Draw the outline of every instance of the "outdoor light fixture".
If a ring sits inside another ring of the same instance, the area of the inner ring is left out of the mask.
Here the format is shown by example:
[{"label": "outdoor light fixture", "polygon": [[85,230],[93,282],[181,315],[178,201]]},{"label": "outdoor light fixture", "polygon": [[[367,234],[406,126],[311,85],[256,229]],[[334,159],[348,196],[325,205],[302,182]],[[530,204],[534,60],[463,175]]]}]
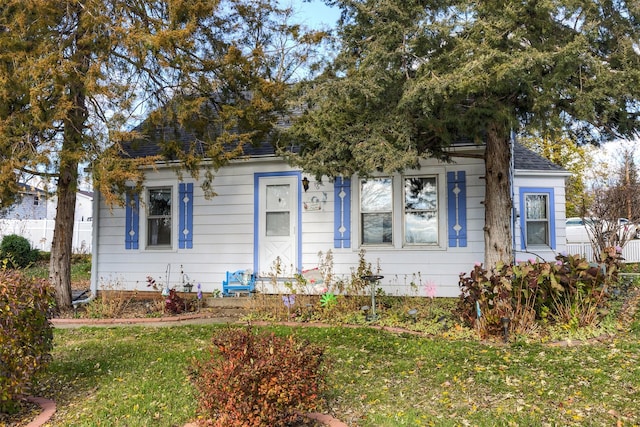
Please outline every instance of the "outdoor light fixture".
[{"label": "outdoor light fixture", "polygon": [[417,319],[417,313],[418,313],[417,309],[412,309],[408,311],[408,314],[411,318],[414,324],[416,323]]},{"label": "outdoor light fixture", "polygon": [[305,192],[309,189],[309,184],[310,182],[307,177],[303,177],[301,183],[302,181],[302,185]]},{"label": "outdoor light fixture", "polygon": [[360,309],[363,313],[365,317],[366,320],[369,320],[369,316],[368,313],[370,309],[370,306],[366,305],[364,307],[363,305]]},{"label": "outdoor light fixture", "polygon": [[384,278],[384,276],[378,275],[366,275],[361,277],[361,279],[366,281],[370,283],[371,287],[371,312],[367,320],[372,320],[374,321],[378,319],[376,312],[376,304],[375,300],[376,288],[378,281]]},{"label": "outdoor light fixture", "polygon": [[508,317],[502,317],[501,319],[501,323],[503,328],[503,332],[504,342],[508,342],[509,338],[509,332],[510,318]]}]

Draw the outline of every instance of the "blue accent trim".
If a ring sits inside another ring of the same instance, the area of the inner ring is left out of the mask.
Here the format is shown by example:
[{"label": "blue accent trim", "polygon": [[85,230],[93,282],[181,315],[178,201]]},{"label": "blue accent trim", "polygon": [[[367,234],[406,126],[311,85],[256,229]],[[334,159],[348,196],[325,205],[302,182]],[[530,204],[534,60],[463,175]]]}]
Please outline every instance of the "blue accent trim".
[{"label": "blue accent trim", "polygon": [[521,250],[526,250],[527,247],[526,242],[526,231],[525,227],[526,223],[525,214],[525,207],[524,200],[526,194],[545,194],[548,196],[549,226],[549,235],[550,248],[555,251],[556,247],[556,235],[554,188],[519,187],[519,201],[521,241]]},{"label": "blue accent trim", "polygon": [[179,183],[179,224],[178,231],[179,235],[178,237],[179,249],[193,249],[193,183]]},{"label": "blue accent trim", "polygon": [[133,249],[137,250],[139,247],[139,195],[135,194],[133,198],[128,194],[126,194],[125,201],[125,249],[129,250]]},{"label": "blue accent trim", "polygon": [[448,200],[447,207],[448,229],[448,239],[449,247],[467,247],[467,218],[466,195],[466,176],[465,171],[447,172],[447,195]]},{"label": "blue accent trim", "polygon": [[[334,184],[334,248],[351,248],[351,231],[350,227],[351,223],[351,180],[348,178],[336,177]],[[344,197],[339,196],[343,193]]]},{"label": "blue accent trim", "polygon": [[302,188],[300,184],[302,176],[302,172],[298,171],[288,171],[284,172],[276,172],[254,173],[254,241],[253,260],[254,272],[258,272],[259,253],[258,249],[259,245],[259,221],[260,217],[259,206],[259,186],[261,178],[270,177],[276,177],[293,176],[297,178],[297,235],[297,260],[296,270],[302,271]]}]

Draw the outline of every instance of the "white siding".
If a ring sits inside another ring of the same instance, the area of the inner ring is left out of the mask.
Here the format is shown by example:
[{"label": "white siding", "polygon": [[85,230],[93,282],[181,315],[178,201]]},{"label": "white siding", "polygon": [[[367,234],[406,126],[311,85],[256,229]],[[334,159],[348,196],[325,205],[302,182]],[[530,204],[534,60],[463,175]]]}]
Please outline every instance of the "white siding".
[{"label": "white siding", "polygon": [[[163,281],[170,269],[170,286],[181,287],[180,265],[192,280],[201,284],[206,293],[220,288],[226,271],[254,268],[254,173],[291,171],[282,161],[269,159],[239,162],[219,170],[213,184],[217,196],[207,201],[196,181],[194,189],[193,249],[144,250],[144,221],[140,217],[140,250],[125,250],[124,239],[125,220],[124,209],[115,208],[111,211],[101,201],[99,205],[99,234],[94,254],[95,270],[94,278],[98,288],[109,286],[146,290],[146,277],[151,276],[157,281]],[[439,245],[434,247],[407,248],[396,242],[395,247],[366,247],[366,259],[386,277],[379,284],[389,295],[414,294],[410,286],[411,281],[418,283],[418,295],[426,295],[425,285],[430,284],[436,287],[438,296],[458,296],[458,274],[470,272],[475,262],[483,262],[484,190],[484,167],[481,159],[459,159],[457,163],[445,164],[432,160],[424,161],[419,173],[427,175],[436,174],[439,184],[439,209],[443,212],[440,216]],[[326,254],[330,249],[333,253],[334,273],[338,276],[348,277],[357,267],[360,248],[358,241],[359,217],[358,182],[355,178],[352,183],[351,210],[351,249],[334,249],[334,187],[327,179],[318,184],[310,175],[302,174],[310,179],[309,191],[302,193],[302,202],[309,202],[314,196],[320,203],[320,210],[302,209],[302,269],[318,268],[319,253]],[[466,170],[467,247],[449,247],[447,232],[447,201],[446,172]],[[177,205],[177,181],[173,172],[163,169],[156,172],[149,172],[147,178],[149,186],[171,182],[174,186],[174,205]],[[551,182],[556,189],[556,205],[564,201],[564,189],[559,179]],[[556,214],[557,230],[563,233],[564,221],[564,204]],[[534,179],[536,187],[544,186]],[[565,241],[558,236],[559,245]],[[402,226],[394,222],[394,227]]]}]

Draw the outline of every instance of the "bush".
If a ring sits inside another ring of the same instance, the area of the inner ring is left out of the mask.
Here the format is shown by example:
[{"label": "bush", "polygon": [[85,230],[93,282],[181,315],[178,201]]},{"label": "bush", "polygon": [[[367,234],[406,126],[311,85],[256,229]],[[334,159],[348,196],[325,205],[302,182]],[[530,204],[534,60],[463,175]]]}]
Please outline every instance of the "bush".
[{"label": "bush", "polygon": [[7,260],[8,266],[15,268],[23,268],[37,261],[39,257],[39,251],[31,248],[29,241],[25,238],[18,235],[13,234],[4,236],[0,245],[0,257],[5,260]]},{"label": "bush", "polygon": [[53,292],[48,283],[42,280],[34,282],[16,271],[0,270],[0,412],[10,412],[17,408],[17,398],[28,390],[33,376],[49,361],[52,347],[52,330],[46,314],[53,300],[52,296]]},{"label": "bush", "polygon": [[[594,324],[605,314],[611,286],[615,285],[619,272],[620,253],[614,248],[609,248],[603,255],[604,262],[598,264],[590,263],[581,257],[560,255],[556,257],[556,262],[539,262],[532,260],[514,265],[499,265],[490,273],[478,263],[468,276],[461,274],[459,284],[461,291],[457,312],[466,324],[478,328],[482,336],[503,334],[502,319],[509,318],[511,331],[526,333],[535,327],[535,322],[540,321],[566,324],[573,327],[580,327]],[[478,309],[481,315],[478,319]]]},{"label": "bush", "polygon": [[276,337],[273,333],[256,333],[250,327],[242,329],[225,329],[217,332],[212,339],[211,359],[196,364],[194,381],[199,392],[199,409],[215,427],[266,426],[281,426],[299,419],[299,413],[317,410],[323,401],[320,395],[325,385],[324,368],[324,350],[317,346],[297,340],[292,336],[285,338]]}]

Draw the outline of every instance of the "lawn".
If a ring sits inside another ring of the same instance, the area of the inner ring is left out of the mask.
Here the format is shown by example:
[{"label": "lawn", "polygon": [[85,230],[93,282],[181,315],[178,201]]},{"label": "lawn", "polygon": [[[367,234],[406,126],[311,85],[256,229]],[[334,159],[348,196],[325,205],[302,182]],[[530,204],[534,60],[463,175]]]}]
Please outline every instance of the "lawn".
[{"label": "lawn", "polygon": [[[472,340],[452,340],[391,333],[369,328],[272,326],[268,329],[282,335],[294,334],[325,347],[330,359],[327,411],[352,426],[440,426],[463,425],[494,426],[597,425],[640,425],[640,347],[638,330],[614,338],[569,347],[538,344],[487,344]],[[53,361],[39,382],[35,393],[55,400],[59,407],[51,426],[180,426],[196,417],[196,395],[187,376],[193,359],[206,357],[209,340],[214,330],[222,325],[186,325],[166,328],[137,327],[56,329]]]}]

